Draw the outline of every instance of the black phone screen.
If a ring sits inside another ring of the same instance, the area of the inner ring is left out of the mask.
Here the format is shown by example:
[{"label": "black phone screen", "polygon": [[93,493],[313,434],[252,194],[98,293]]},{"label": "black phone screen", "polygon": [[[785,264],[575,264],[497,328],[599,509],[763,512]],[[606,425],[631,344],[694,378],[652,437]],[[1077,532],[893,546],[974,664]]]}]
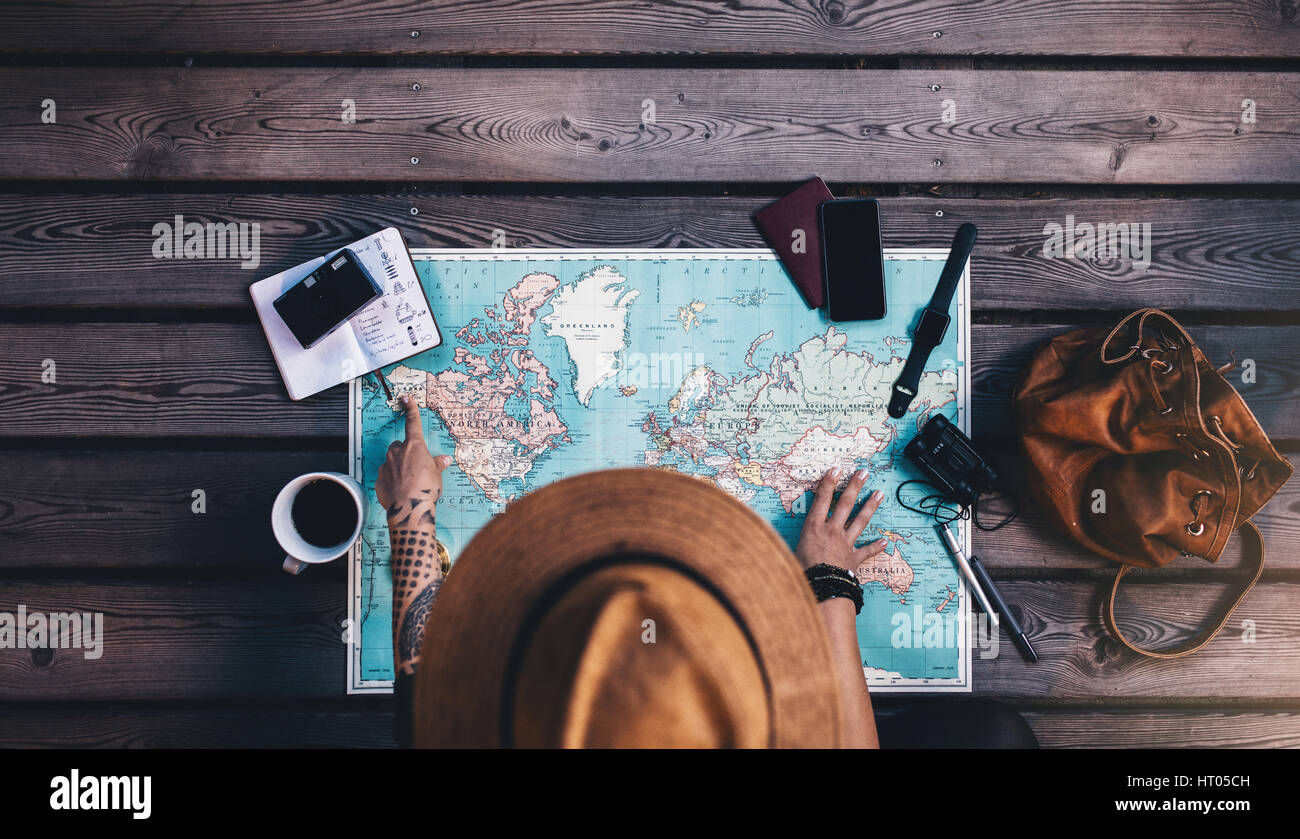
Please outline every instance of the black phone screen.
[{"label": "black phone screen", "polygon": [[820,205],[821,242],[827,316],[836,321],[874,320],[883,318],[887,314],[878,203],[872,199],[845,199],[826,202]]},{"label": "black phone screen", "polygon": [[276,310],[303,347],[310,347],[327,335],[380,294],[382,290],[373,282],[353,254],[345,250],[333,256],[315,271],[281,295],[274,303]]}]

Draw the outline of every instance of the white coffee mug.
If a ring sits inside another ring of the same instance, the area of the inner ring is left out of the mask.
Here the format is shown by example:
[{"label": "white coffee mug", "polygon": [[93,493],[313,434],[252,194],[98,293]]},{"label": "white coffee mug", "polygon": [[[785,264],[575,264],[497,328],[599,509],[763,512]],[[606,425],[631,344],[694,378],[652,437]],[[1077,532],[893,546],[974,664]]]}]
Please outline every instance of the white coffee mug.
[{"label": "white coffee mug", "polygon": [[[275,537],[287,554],[283,564],[284,570],[291,574],[300,574],[307,566],[328,562],[346,554],[359,537],[364,518],[366,501],[360,483],[347,474],[335,472],[311,472],[293,479],[278,493],[272,508],[272,526]],[[355,501],[357,513],[357,523],[351,536],[337,545],[323,548],[307,542],[299,533],[293,522],[292,507],[298,492],[304,487],[317,480],[328,480],[339,484],[345,488]]]}]

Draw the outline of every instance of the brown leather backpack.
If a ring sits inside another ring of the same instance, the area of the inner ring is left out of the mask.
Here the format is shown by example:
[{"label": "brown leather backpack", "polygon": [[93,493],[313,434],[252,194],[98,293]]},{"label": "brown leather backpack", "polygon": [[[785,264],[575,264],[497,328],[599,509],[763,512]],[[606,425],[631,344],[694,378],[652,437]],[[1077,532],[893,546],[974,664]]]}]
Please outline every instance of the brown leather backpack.
[{"label": "brown leather backpack", "polygon": [[[1235,361],[1217,370],[1178,322],[1158,309],[1142,309],[1123,318],[1113,329],[1087,328],[1063,334],[1041,345],[1023,373],[1014,393],[1014,409],[1031,491],[1053,525],[1087,548],[1120,564],[1104,612],[1107,628],[1127,648],[1155,658],[1175,658],[1203,648],[1222,628],[1263,572],[1264,540],[1250,519],[1291,475],[1292,465],[1275,450],[1252,412],[1223,374],[1235,366]],[[1219,558],[1230,536],[1239,529],[1253,577],[1222,616],[1179,647],[1154,652],[1127,640],[1114,621],[1114,604],[1120,581],[1132,567],[1160,567],[1181,555],[1198,556],[1213,562]]]}]

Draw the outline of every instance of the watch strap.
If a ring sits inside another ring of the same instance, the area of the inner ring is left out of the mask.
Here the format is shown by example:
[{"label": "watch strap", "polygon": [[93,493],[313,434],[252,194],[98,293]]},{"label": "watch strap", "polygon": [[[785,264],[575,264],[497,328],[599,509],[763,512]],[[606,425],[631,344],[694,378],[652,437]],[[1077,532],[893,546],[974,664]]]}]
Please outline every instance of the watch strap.
[{"label": "watch strap", "polygon": [[913,336],[912,345],[902,372],[893,385],[888,410],[890,416],[897,419],[904,415],[919,390],[920,380],[931,352],[941,342],[949,320],[947,313],[977,236],[977,227],[966,222],[958,228],[940,277],[929,303],[922,312]]},{"label": "watch strap", "polygon": [[920,379],[932,347],[921,348],[914,343],[901,373],[892,388],[888,412],[891,417],[900,418],[904,415],[919,389]]}]

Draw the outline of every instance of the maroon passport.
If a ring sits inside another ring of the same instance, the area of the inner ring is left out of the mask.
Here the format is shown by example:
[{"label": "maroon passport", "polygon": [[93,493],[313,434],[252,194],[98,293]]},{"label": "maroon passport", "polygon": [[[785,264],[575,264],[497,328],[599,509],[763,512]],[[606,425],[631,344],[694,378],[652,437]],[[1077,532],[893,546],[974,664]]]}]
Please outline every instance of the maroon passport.
[{"label": "maroon passport", "polygon": [[818,216],[819,205],[834,198],[821,177],[814,177],[786,196],[758,211],[754,217],[755,223],[769,244],[777,254],[810,308],[821,308],[824,302],[824,290]]}]

